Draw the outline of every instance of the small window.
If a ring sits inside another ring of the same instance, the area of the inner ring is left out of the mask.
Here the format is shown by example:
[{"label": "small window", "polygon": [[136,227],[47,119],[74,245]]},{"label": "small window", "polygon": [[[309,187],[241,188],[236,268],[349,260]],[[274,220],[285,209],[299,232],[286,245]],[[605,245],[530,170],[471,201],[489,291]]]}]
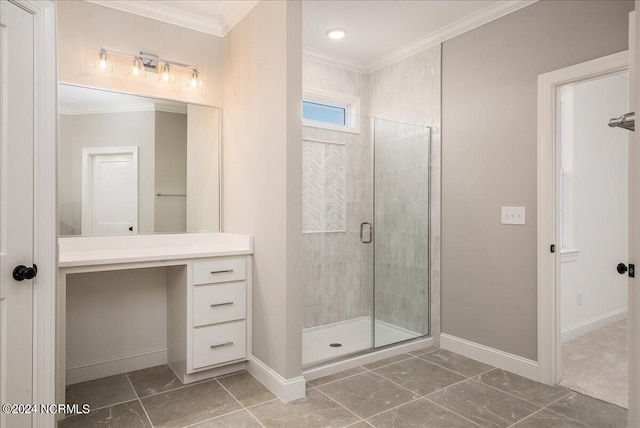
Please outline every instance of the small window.
[{"label": "small window", "polygon": [[346,109],[341,107],[311,102],[309,101],[303,101],[303,118],[311,120],[330,123],[338,125],[346,125]]},{"label": "small window", "polygon": [[303,92],[302,113],[304,126],[327,129],[343,132],[356,133],[360,133],[360,98],[316,89],[304,88]]}]

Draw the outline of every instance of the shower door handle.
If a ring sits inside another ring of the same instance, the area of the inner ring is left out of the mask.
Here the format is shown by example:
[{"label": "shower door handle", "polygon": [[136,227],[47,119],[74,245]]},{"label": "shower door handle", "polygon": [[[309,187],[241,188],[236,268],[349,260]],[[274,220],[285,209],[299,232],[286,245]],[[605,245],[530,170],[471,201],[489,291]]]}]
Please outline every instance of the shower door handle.
[{"label": "shower door handle", "polygon": [[[373,227],[371,223],[367,222],[363,222],[360,226],[360,239],[361,243],[368,244],[372,242],[373,236]],[[369,236],[368,240],[364,240],[364,228],[365,224],[369,226]]]}]

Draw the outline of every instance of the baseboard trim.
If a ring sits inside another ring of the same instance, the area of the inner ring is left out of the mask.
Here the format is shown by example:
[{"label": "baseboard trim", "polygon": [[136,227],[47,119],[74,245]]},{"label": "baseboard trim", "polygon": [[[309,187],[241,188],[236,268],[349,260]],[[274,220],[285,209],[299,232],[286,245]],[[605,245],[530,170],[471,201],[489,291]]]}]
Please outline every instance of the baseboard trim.
[{"label": "baseboard trim", "polygon": [[342,360],[334,362],[330,362],[326,364],[308,369],[303,372],[304,378],[308,381],[316,379],[356,367],[362,365],[374,362],[391,357],[426,347],[436,345],[436,341],[431,337],[417,340],[415,339],[409,342],[400,344]]},{"label": "baseboard trim", "polygon": [[608,313],[591,319],[577,324],[562,330],[561,333],[561,343],[565,343],[609,325],[623,320],[627,318],[627,309],[626,308],[613,311]]},{"label": "baseboard trim", "polygon": [[453,352],[522,376],[534,380],[538,381],[540,376],[539,370],[537,362],[529,359],[506,352],[450,335],[441,332],[440,339],[440,348]]},{"label": "baseboard trim", "polygon": [[159,348],[132,354],[124,355],[104,360],[80,364],[66,368],[66,384],[68,385],[114,375],[151,367],[167,363],[167,348]]},{"label": "baseboard trim", "polygon": [[306,391],[306,385],[305,378],[301,376],[289,379],[284,378],[254,356],[250,356],[247,366],[247,370],[259,381],[272,392],[282,401],[286,403],[292,401],[305,397]]}]

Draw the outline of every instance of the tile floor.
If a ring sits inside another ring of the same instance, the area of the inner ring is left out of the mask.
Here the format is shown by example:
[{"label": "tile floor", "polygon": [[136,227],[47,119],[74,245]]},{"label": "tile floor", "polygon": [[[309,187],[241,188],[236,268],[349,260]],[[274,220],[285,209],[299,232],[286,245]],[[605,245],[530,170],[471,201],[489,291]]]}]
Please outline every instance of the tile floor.
[{"label": "tile floor", "polygon": [[183,387],[166,365],[74,385],[67,387],[67,402],[91,404],[92,412],[87,415],[70,416],[59,423],[59,428],[122,427],[230,427],[237,428],[284,427],[288,428],[351,427],[357,428],[418,427],[479,427],[557,428],[582,427],[605,428],[626,427],[627,410],[559,387],[549,387],[487,365],[435,347],[430,347],[307,382],[307,398],[288,404],[282,403],[246,371]]}]

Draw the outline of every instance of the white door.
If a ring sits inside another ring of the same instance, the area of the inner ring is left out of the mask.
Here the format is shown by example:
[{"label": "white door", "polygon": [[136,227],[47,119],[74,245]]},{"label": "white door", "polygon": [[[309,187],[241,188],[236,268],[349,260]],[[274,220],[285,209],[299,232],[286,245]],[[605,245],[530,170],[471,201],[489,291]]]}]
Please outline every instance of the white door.
[{"label": "white door", "polygon": [[[18,265],[33,266],[34,163],[34,24],[33,15],[8,1],[0,1],[0,8],[0,178],[0,403],[31,403],[33,399],[33,334],[33,280],[16,281],[11,274]],[[12,427],[31,426],[31,415],[7,415],[3,411],[0,415],[0,427]]]},{"label": "white door", "polygon": [[98,152],[93,152],[89,149],[84,151],[85,159],[83,173],[83,182],[86,186],[86,190],[83,196],[83,226],[82,233],[103,235],[108,234],[138,233],[137,216],[138,194],[137,159],[137,148],[128,149],[128,153],[121,149],[109,149],[114,153],[109,153],[102,149]]}]

